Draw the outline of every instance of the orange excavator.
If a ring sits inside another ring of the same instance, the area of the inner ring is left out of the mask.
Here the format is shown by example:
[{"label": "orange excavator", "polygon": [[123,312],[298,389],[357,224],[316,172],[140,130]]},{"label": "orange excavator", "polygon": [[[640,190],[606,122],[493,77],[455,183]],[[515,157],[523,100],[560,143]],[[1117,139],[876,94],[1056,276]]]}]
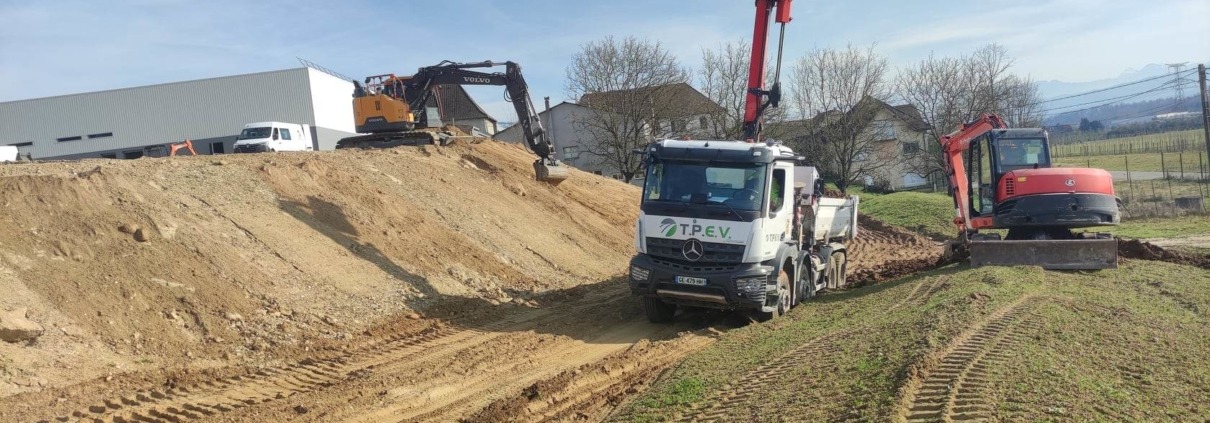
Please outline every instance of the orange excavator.
[{"label": "orange excavator", "polygon": [[[986,114],[941,139],[950,189],[956,212],[955,222],[959,230],[958,239],[948,248],[951,253],[969,253],[972,266],[991,265],[1036,265],[1048,269],[1097,269],[1117,267],[1117,240],[1107,233],[1073,232],[1077,228],[1112,226],[1120,224],[1120,199],[1116,198],[1111,173],[1101,169],[1053,167],[1051,162],[1048,134],[1041,128],[1009,128],[998,115]],[[1007,230],[1005,236],[988,230]]]}]

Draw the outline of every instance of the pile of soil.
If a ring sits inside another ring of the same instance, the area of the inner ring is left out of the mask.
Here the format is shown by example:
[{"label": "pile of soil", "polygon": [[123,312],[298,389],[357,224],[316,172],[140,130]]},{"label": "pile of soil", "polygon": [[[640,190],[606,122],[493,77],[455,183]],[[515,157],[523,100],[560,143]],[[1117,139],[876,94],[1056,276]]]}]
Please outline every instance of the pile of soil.
[{"label": "pile of soil", "polygon": [[532,155],[519,146],[478,139],[460,139],[450,146],[405,147],[386,150],[286,153],[13,164],[0,166],[0,293],[0,311],[28,309],[28,318],[47,329],[37,340],[20,343],[0,342],[0,397],[50,386],[63,386],[112,374],[176,366],[213,367],[269,361],[354,337],[380,319],[424,311],[440,299],[471,298],[487,304],[529,304],[538,294],[602,281],[623,272],[631,254],[638,190],[631,185],[573,170],[569,179],[556,188],[532,179]]},{"label": "pile of soil", "polygon": [[922,235],[889,225],[865,215],[859,215],[859,226],[858,235],[849,247],[849,268],[848,284],[856,286],[892,279],[930,269],[946,264],[943,259],[944,246]]},{"label": "pile of soil", "polygon": [[1135,259],[1155,260],[1199,267],[1205,269],[1210,269],[1210,255],[1197,255],[1185,253],[1177,251],[1168,250],[1145,241],[1122,239],[1118,239],[1118,253],[1119,257]]}]

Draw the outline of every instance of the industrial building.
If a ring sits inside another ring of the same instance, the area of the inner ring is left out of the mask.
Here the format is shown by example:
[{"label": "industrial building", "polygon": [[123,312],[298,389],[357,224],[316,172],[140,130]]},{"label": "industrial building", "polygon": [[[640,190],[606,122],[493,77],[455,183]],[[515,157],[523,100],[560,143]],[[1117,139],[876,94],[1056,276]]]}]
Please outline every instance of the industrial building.
[{"label": "industrial building", "polygon": [[[355,134],[351,101],[354,88],[352,82],[310,67],[292,69],[6,102],[0,102],[0,146],[17,146],[21,157],[29,156],[34,159],[137,158],[158,151],[157,147],[190,140],[198,154],[231,154],[236,137],[247,123],[272,121],[311,125],[315,150],[332,150],[340,139]],[[441,87],[430,101],[429,125],[439,125],[444,121],[492,133],[496,124],[469,96],[461,86]]]},{"label": "industrial building", "polygon": [[338,139],[354,134],[351,104],[352,83],[312,68],[305,67],[284,70],[0,103],[0,145],[18,146],[21,156],[28,154],[35,159],[67,159],[93,157],[120,158],[136,158],[144,155],[144,148],[191,140],[199,154],[230,153],[236,137],[246,123],[268,121],[311,124],[317,149],[333,149]]}]

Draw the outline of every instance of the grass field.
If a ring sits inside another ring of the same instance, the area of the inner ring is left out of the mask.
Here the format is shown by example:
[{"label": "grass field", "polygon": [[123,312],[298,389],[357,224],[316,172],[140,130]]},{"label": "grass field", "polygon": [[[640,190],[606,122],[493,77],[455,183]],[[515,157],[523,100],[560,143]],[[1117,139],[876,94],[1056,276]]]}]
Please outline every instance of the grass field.
[{"label": "grass field", "polygon": [[1051,149],[1054,156],[1059,157],[1135,154],[1148,153],[1157,153],[1162,150],[1172,152],[1185,150],[1190,151],[1196,150],[1201,152],[1205,151],[1204,136],[1201,130],[1195,130],[1177,131],[1087,142],[1063,144],[1054,144]]},{"label": "grass field", "polygon": [[618,421],[660,421],[716,418],[720,421],[869,421],[980,418],[996,421],[1202,421],[1210,412],[1210,289],[1210,271],[1160,262],[1126,260],[1120,269],[1091,272],[1049,272],[1034,268],[969,268],[952,266],[894,282],[823,296],[801,305],[782,319],[727,332],[714,346],[693,355],[615,417]]},{"label": "grass field", "polygon": [[[1138,153],[1127,155],[1104,155],[1067,157],[1056,155],[1055,164],[1062,167],[1088,167],[1119,171],[1139,171],[1158,172],[1167,169],[1169,173],[1176,177],[1180,176],[1183,162],[1183,167],[1185,178],[1192,179],[1197,177],[1200,169],[1205,169],[1206,159],[1202,151],[1197,152],[1175,153],[1165,153],[1162,158],[1160,153]],[[1199,165],[1199,156],[1201,156],[1201,162]],[[1205,170],[1210,174],[1210,169]]]},{"label": "grass field", "polygon": [[1168,238],[1210,234],[1210,215],[1189,215],[1176,218],[1154,218],[1130,220],[1125,221],[1113,232],[1122,238],[1141,239]]},{"label": "grass field", "polygon": [[953,222],[954,214],[953,201],[943,193],[898,192],[890,194],[876,194],[857,192],[861,202],[859,206],[860,211],[880,221],[912,230],[936,240],[952,239],[957,233],[957,229]]}]

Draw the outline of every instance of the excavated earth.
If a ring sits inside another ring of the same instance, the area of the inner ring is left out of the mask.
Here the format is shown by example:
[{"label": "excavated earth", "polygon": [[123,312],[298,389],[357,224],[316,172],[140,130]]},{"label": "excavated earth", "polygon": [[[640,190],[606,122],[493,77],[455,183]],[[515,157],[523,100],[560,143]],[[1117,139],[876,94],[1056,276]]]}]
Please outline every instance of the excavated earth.
[{"label": "excavated earth", "polygon": [[[18,343],[0,342],[0,421],[486,421],[599,420],[690,352],[712,343],[717,334],[748,322],[720,313],[690,313],[671,325],[651,325],[621,279],[631,254],[638,188],[578,171],[556,188],[532,180],[531,155],[519,146],[480,139],[461,139],[449,147],[422,146],[385,150],[186,157],[127,161],[97,160],[0,166],[4,213],[0,224],[0,311],[28,309],[27,317],[45,329],[39,338]],[[914,272],[938,263],[942,248],[925,238],[863,218],[862,231],[850,250],[852,282],[869,283]]]}]

